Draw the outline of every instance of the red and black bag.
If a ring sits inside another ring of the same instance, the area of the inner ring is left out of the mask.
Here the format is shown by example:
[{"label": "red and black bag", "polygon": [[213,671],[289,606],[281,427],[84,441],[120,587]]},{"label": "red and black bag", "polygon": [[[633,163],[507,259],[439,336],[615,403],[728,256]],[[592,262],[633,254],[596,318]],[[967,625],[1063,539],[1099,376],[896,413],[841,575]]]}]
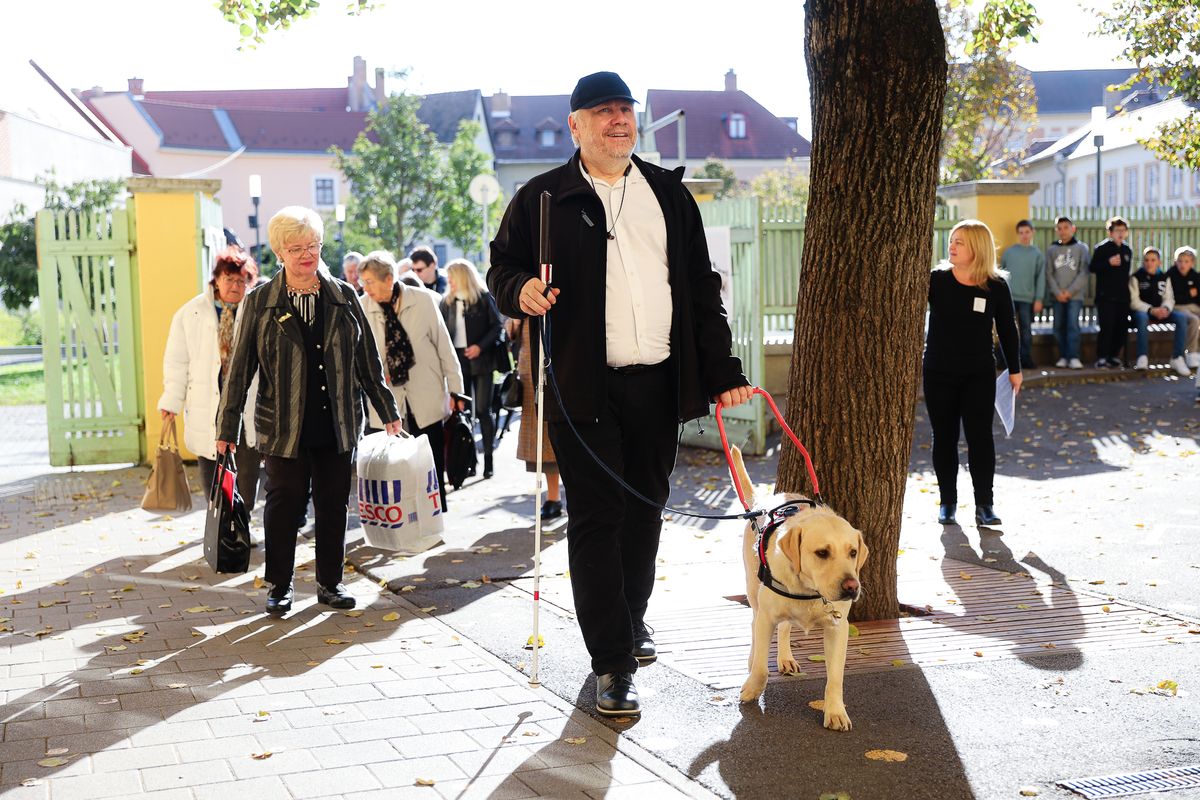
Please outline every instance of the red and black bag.
[{"label": "red and black bag", "polygon": [[251,546],[248,512],[236,487],[236,472],[233,467],[233,455],[228,452],[218,456],[212,484],[209,489],[204,541],[204,555],[211,568],[218,573],[245,573],[249,567]]}]

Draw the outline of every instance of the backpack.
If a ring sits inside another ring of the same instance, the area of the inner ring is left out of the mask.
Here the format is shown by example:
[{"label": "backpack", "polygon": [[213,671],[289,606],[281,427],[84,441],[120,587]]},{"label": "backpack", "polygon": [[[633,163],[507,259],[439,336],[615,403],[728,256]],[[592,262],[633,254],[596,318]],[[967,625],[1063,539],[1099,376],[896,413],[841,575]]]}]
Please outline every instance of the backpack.
[{"label": "backpack", "polygon": [[457,410],[444,422],[445,438],[445,465],[447,482],[456,489],[460,488],[467,478],[476,475],[477,459],[471,415],[469,411]]}]

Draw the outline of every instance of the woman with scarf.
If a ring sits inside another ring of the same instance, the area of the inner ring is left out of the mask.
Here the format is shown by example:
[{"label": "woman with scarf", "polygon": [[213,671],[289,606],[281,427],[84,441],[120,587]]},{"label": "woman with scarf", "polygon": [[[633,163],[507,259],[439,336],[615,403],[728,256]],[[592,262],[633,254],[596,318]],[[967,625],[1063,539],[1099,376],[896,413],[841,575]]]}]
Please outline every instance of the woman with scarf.
[{"label": "woman with scarf", "polygon": [[442,313],[461,366],[464,377],[468,379],[474,414],[480,423],[484,452],[484,478],[491,478],[493,474],[493,450],[495,423],[491,408],[496,358],[501,354],[496,345],[501,343],[502,321],[495,302],[474,265],[466,259],[456,259],[447,266],[448,291],[442,301]]},{"label": "woman with scarf", "polygon": [[[385,251],[375,251],[366,255],[359,265],[359,279],[364,293],[360,298],[371,331],[384,363],[384,376],[399,407],[405,429],[416,436],[427,434],[432,449],[441,489],[442,509],[446,508],[443,422],[450,412],[450,392],[463,393],[463,376],[444,321],[438,310],[439,295],[426,289],[405,285],[396,278],[397,269],[392,255]],[[381,426],[377,413],[371,411],[368,425],[375,430]]]},{"label": "woman with scarf", "polygon": [[[184,445],[197,456],[203,492],[211,486],[217,457],[215,419],[231,356],[234,326],[239,305],[257,275],[257,267],[248,254],[236,247],[230,247],[218,255],[209,280],[202,292],[179,309],[173,318],[164,353],[164,390],[158,404],[164,423],[170,426],[177,414],[184,414]],[[260,470],[261,456],[254,446],[256,440],[252,404],[244,407],[245,444],[236,452],[237,487],[248,511],[254,507]]]}]

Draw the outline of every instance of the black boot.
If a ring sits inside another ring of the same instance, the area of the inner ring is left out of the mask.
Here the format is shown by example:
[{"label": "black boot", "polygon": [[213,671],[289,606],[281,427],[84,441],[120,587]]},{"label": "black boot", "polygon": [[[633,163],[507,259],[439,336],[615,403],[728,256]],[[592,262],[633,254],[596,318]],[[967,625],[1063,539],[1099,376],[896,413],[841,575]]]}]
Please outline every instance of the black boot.
[{"label": "black boot", "polygon": [[983,526],[993,526],[1002,524],[1000,519],[994,512],[992,505],[976,505],[975,515],[976,523]]},{"label": "black boot", "polygon": [[614,672],[597,676],[596,708],[600,714],[608,716],[632,716],[641,714],[640,703],[634,682],[632,672]]},{"label": "black boot", "polygon": [[638,661],[642,665],[653,663],[657,657],[656,645],[652,638],[654,631],[642,621],[634,621],[633,626],[633,648],[631,653]]},{"label": "black boot", "polygon": [[483,478],[486,479],[493,477],[493,454],[490,450],[484,453],[484,467]]},{"label": "black boot", "polygon": [[317,597],[319,603],[327,605],[335,609],[341,610],[354,608],[356,604],[355,598],[347,592],[346,588],[341,584],[331,587],[318,586]]},{"label": "black boot", "polygon": [[939,506],[938,522],[942,525],[952,525],[956,524],[955,511],[956,503],[944,503]]}]

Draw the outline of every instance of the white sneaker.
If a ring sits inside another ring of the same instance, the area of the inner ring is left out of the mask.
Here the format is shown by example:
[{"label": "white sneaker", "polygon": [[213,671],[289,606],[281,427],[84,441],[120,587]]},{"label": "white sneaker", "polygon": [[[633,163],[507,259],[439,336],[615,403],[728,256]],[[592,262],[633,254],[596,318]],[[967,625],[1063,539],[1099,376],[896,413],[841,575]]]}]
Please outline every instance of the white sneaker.
[{"label": "white sneaker", "polygon": [[1190,377],[1190,371],[1183,356],[1177,356],[1172,358],[1169,363],[1172,369],[1181,377]]},{"label": "white sneaker", "polygon": [[1068,363],[1068,367],[1071,369],[1082,369],[1083,365],[1079,358],[1072,358]]},{"label": "white sneaker", "polygon": [[1139,355],[1136,360],[1134,368],[1136,370],[1141,370],[1143,371],[1148,369],[1148,357],[1145,355]]},{"label": "white sneaker", "polygon": [[1200,352],[1189,352],[1186,357],[1186,363],[1189,368],[1194,369],[1200,368]]},{"label": "white sneaker", "polygon": [[1061,358],[1055,363],[1055,367],[1061,369],[1068,367],[1068,360],[1065,358]]}]

